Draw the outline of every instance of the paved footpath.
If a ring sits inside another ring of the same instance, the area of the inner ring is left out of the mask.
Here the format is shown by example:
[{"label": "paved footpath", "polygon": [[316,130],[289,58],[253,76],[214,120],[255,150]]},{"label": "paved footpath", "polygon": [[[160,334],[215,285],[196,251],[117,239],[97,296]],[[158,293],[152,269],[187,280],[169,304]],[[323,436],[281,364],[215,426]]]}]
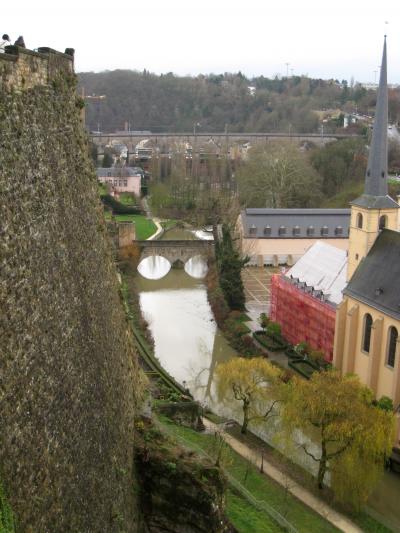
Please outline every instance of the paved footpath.
[{"label": "paved footpath", "polygon": [[[331,508],[330,506],[315,496],[313,494],[293,480],[288,481],[288,477],[267,461],[264,456],[263,464],[264,474],[273,479],[289,491],[293,495],[320,515],[340,530],[346,533],[362,533],[361,529],[345,516]],[[251,462],[259,468],[261,465],[261,454],[241,442],[237,439],[221,429],[222,428],[203,417],[203,422],[206,428],[211,431],[218,431],[233,450],[243,457]]]}]

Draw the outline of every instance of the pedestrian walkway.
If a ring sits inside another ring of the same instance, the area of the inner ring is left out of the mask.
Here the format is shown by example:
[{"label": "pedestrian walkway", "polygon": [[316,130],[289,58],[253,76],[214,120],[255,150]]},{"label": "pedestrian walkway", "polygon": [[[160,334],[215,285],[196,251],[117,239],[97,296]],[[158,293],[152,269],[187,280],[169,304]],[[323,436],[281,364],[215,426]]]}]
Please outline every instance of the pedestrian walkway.
[{"label": "pedestrian walkway", "polygon": [[[326,520],[345,533],[362,533],[362,530],[344,515],[336,511],[324,502],[293,480],[288,481],[288,476],[269,463],[264,456],[263,461],[263,466],[264,474],[268,476],[284,487],[293,495],[320,515]],[[227,443],[233,450],[244,458],[260,468],[262,458],[260,453],[254,450],[234,437],[206,418],[203,418],[203,422],[206,429],[213,432],[218,431]]]},{"label": "pedestrian walkway", "polygon": [[271,267],[271,268],[248,267],[242,270],[242,280],[244,285],[247,313],[252,322],[247,324],[253,331],[259,328],[258,319],[261,313],[269,314],[271,277],[277,270]]}]

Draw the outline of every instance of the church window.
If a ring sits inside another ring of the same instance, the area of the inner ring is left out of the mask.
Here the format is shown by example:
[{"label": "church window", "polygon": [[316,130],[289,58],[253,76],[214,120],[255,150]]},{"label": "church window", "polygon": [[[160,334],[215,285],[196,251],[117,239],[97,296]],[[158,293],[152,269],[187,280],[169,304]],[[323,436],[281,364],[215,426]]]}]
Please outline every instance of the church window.
[{"label": "church window", "polygon": [[387,224],[387,217],[386,215],[382,215],[379,219],[379,230],[381,230],[385,228]]},{"label": "church window", "polygon": [[371,334],[372,326],[372,317],[368,312],[364,317],[364,326],[363,339],[362,348],[364,352],[369,353],[370,349]]},{"label": "church window", "polygon": [[363,215],[360,213],[358,213],[357,216],[357,220],[356,222],[357,228],[362,228],[363,226]]},{"label": "church window", "polygon": [[280,226],[278,232],[279,235],[285,235],[286,233],[286,227],[284,226]]},{"label": "church window", "polygon": [[394,368],[395,362],[396,348],[398,337],[398,332],[396,328],[392,326],[389,328],[388,335],[388,340],[387,361],[387,365],[393,368]]}]

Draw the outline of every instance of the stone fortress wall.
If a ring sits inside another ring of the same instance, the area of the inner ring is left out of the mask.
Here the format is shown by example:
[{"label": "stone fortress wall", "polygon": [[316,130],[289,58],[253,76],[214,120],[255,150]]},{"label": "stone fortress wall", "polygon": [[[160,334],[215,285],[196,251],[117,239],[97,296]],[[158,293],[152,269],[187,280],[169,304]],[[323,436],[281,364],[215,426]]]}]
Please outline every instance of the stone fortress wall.
[{"label": "stone fortress wall", "polygon": [[137,398],[142,385],[132,336],[122,303],[122,297],[97,191],[97,180],[88,156],[87,139],[80,118],[82,101],[77,97],[72,55],[41,47],[38,52],[16,47],[7,47],[6,54],[0,54],[0,435],[0,479],[16,518],[18,531],[36,532],[77,531],[132,532],[136,530],[135,478],[133,464],[133,429]]},{"label": "stone fortress wall", "polygon": [[65,54],[46,47],[42,47],[35,51],[13,45],[5,47],[5,53],[0,53],[0,89],[26,90],[38,86],[46,86],[59,75],[60,72],[73,74],[73,49],[67,49]]}]

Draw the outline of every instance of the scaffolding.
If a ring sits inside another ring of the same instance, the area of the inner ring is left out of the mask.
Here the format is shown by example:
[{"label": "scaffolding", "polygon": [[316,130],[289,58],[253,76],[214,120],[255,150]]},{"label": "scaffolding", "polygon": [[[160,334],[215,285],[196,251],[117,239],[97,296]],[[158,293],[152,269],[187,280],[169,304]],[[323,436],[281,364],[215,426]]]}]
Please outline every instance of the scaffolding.
[{"label": "scaffolding", "polygon": [[323,351],[326,361],[332,361],[333,353],[336,308],[323,301],[314,295],[306,292],[307,286],[298,286],[280,274],[276,274],[272,276],[271,291],[271,303],[270,318],[281,325],[282,335],[294,345],[305,340],[313,349]]}]

